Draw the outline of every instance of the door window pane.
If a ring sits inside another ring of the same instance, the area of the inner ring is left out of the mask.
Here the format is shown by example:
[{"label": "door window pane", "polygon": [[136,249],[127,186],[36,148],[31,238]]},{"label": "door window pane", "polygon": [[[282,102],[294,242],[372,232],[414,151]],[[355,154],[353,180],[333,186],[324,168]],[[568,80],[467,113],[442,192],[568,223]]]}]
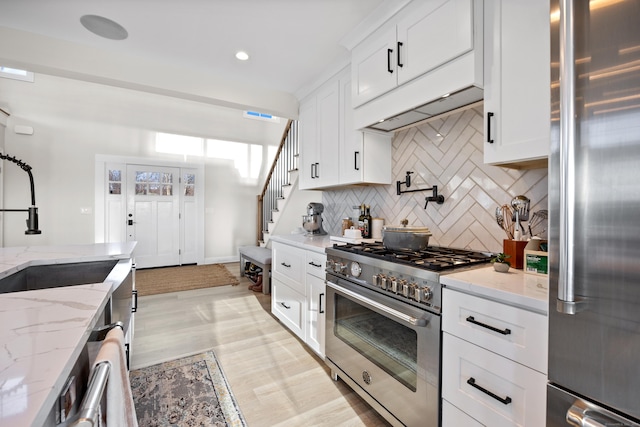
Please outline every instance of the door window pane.
[{"label": "door window pane", "polygon": [[195,196],[195,174],[184,174],[184,177],[183,177],[185,185],[184,195],[187,196],[191,196],[189,197]]},{"label": "door window pane", "polygon": [[121,170],[111,169],[108,172],[108,187],[109,194],[118,195],[122,194],[121,183]]},{"label": "door window pane", "polygon": [[136,171],[136,185],[135,189],[136,195],[167,196],[173,196],[173,174],[165,172],[141,171]]}]

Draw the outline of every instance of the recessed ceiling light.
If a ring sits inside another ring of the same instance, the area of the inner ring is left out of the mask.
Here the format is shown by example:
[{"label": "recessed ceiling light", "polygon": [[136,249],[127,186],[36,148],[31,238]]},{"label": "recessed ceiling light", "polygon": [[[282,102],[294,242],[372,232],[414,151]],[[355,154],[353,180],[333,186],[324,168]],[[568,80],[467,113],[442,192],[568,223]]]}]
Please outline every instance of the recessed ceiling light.
[{"label": "recessed ceiling light", "polygon": [[246,52],[242,51],[238,51],[235,55],[235,56],[238,60],[245,61],[249,59],[249,55]]},{"label": "recessed ceiling light", "polygon": [[128,33],[126,29],[116,22],[104,17],[96,15],[85,15],[80,18],[81,24],[89,31],[101,37],[113,40],[123,40],[128,37]]}]

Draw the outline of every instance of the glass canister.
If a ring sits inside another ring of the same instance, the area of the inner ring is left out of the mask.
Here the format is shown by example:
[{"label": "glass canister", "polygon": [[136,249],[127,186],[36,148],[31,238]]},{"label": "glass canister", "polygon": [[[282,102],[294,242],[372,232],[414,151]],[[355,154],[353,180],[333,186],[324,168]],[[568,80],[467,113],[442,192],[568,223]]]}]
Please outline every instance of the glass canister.
[{"label": "glass canister", "polygon": [[340,235],[344,236],[345,232],[346,229],[350,229],[353,224],[350,218],[346,217],[342,219],[342,234]]}]

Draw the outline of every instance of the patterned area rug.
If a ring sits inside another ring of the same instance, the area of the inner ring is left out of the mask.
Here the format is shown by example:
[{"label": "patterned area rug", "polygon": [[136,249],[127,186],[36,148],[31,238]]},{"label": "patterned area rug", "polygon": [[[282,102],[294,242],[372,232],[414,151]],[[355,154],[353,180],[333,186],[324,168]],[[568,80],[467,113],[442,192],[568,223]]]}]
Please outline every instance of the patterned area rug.
[{"label": "patterned area rug", "polygon": [[190,265],[175,267],[167,267],[137,270],[136,273],[136,287],[139,296],[143,296],[159,294],[226,285],[239,285],[238,279],[222,264],[207,264],[205,265]]},{"label": "patterned area rug", "polygon": [[141,427],[187,426],[246,427],[246,423],[216,358],[212,351],[203,353],[131,371],[130,379],[138,421]]}]

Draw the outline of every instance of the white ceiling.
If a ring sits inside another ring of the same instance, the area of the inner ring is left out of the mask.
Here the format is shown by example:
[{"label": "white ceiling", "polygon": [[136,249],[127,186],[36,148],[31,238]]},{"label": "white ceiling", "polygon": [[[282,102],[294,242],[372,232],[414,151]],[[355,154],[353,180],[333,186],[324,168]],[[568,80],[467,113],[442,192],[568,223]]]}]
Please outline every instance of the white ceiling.
[{"label": "white ceiling", "polygon": [[[198,71],[217,84],[245,85],[262,89],[298,95],[332,69],[348,62],[350,53],[341,43],[368,15],[384,3],[401,3],[396,0],[127,0],[0,0],[0,27],[20,31],[9,34],[33,33],[56,41],[58,49],[77,46],[144,59],[173,68]],[[115,21],[125,28],[129,35],[126,40],[118,41],[101,38],[87,31],[80,23],[80,17],[86,14],[100,15]],[[246,50],[251,56],[248,62],[239,62],[234,56],[237,50]],[[2,53],[0,43],[0,59],[6,60],[8,56]],[[120,70],[128,64],[120,64]]]}]

